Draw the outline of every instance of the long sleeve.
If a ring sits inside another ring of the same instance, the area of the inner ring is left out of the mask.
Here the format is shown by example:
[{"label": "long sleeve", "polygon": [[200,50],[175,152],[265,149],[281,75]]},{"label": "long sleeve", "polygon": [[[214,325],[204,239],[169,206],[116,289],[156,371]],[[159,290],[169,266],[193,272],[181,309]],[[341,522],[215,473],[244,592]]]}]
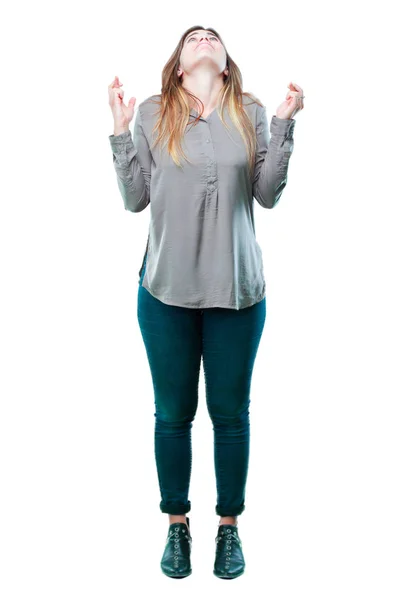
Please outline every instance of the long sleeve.
[{"label": "long sleeve", "polygon": [[295,125],[295,119],[281,119],[274,115],[271,121],[271,138],[269,134],[266,108],[257,105],[257,120],[256,127],[257,143],[255,167],[252,190],[253,196],[263,208],[272,208],[277,204],[286,185],[289,161],[291,155],[293,151],[293,132]]},{"label": "long sleeve", "polygon": [[113,163],[117,176],[118,186],[124,202],[125,209],[134,212],[140,212],[146,208],[150,201],[150,188],[151,166],[152,158],[148,143],[143,130],[142,122],[139,108],[138,108],[134,125],[133,141],[131,131],[124,132],[116,136],[111,134],[109,137],[110,143],[113,154]]}]

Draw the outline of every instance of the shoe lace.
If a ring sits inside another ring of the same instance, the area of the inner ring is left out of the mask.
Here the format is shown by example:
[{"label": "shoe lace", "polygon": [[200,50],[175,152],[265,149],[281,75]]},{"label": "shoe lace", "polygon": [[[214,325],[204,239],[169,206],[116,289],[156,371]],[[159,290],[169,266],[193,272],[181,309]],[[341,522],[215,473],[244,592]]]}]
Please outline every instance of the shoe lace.
[{"label": "shoe lace", "polygon": [[216,536],[216,541],[217,547],[221,540],[224,544],[223,548],[219,548],[221,555],[226,557],[227,564],[230,562],[232,542],[237,543],[241,548],[242,544],[238,535],[237,531],[232,531],[231,529],[227,529],[221,532],[221,535]]},{"label": "shoe lace", "polygon": [[191,537],[188,529],[181,527],[178,525],[170,530],[167,540],[167,542],[174,542],[174,567],[178,567],[179,557],[179,542],[186,539],[191,547]]}]

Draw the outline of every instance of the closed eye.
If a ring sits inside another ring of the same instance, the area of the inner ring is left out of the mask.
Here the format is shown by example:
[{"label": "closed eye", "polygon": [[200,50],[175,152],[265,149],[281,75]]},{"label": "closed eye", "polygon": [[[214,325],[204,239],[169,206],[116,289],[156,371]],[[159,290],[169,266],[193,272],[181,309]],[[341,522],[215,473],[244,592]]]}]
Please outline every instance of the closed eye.
[{"label": "closed eye", "polygon": [[[210,36],[209,40],[210,39],[214,39],[218,41],[218,38],[214,36]],[[187,40],[190,41],[192,39],[197,39],[196,36],[192,36]]]}]

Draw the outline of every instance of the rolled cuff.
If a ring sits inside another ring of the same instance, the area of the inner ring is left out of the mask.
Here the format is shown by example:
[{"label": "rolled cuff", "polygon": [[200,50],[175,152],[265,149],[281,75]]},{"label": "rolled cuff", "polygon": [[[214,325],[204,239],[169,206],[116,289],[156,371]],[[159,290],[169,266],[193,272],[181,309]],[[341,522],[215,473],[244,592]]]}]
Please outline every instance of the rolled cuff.
[{"label": "rolled cuff", "polygon": [[122,144],[126,144],[126,142],[131,141],[132,141],[132,135],[130,130],[127,131],[122,133],[118,135],[117,136],[113,134],[109,136],[111,147],[114,147]]},{"label": "rolled cuff", "polygon": [[281,135],[285,137],[292,137],[296,122],[294,119],[283,119],[278,117],[274,115],[271,120],[271,124],[270,129],[271,135]]}]

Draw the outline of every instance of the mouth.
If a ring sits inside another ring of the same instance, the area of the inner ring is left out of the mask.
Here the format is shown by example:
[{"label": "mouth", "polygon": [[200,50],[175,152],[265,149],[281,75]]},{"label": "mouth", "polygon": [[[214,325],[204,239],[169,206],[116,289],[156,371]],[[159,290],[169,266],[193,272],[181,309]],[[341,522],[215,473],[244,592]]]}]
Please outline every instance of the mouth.
[{"label": "mouth", "polygon": [[210,47],[211,49],[211,44],[207,42],[201,42],[197,47],[197,48],[202,45],[206,45]]}]

